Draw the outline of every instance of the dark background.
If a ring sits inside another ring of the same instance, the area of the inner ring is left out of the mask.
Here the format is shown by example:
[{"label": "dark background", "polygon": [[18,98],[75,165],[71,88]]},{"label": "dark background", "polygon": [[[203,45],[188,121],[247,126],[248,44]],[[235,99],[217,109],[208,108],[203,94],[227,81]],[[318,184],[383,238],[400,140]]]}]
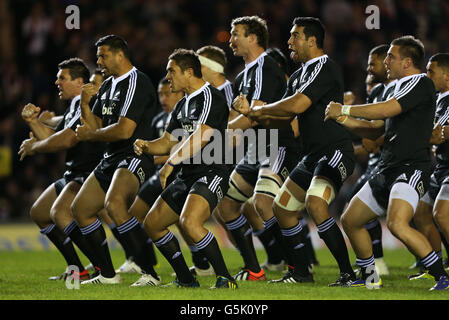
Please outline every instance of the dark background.
[{"label": "dark background", "polygon": [[[426,48],[426,58],[437,52],[448,52],[449,26],[446,19],[449,15],[449,2],[441,0],[411,0],[399,1],[389,0],[367,1],[333,0],[325,1],[297,0],[253,1],[233,0],[181,0],[73,1],[51,0],[46,1],[0,0],[0,166],[0,222],[28,220],[29,207],[46,187],[61,176],[64,170],[64,154],[35,155],[20,162],[17,153],[20,143],[28,137],[29,130],[19,115],[25,103],[31,102],[42,108],[62,114],[66,105],[58,99],[57,89],[54,84],[58,62],[77,55],[86,62],[92,71],[95,67],[95,41],[102,36],[115,33],[126,39],[130,48],[133,64],[149,75],[155,86],[163,75],[169,54],[177,47],[196,49],[209,44],[223,48],[228,56],[227,76],[231,81],[243,66],[242,58],[233,56],[227,42],[232,19],[239,16],[256,14],[267,20],[270,37],[270,46],[279,48],[288,56],[287,43],[292,21],[296,16],[315,16],[321,19],[327,30],[325,52],[340,65],[344,74],[345,89],[355,92],[358,102],[364,102],[367,53],[372,47],[389,42],[399,36],[410,34],[422,40]],[[366,7],[373,4],[380,8],[380,30],[368,30],[364,24],[368,16],[365,12]],[[70,30],[66,28],[66,6],[76,4],[80,10],[80,30]],[[294,71],[295,66],[291,65],[290,71]]]}]

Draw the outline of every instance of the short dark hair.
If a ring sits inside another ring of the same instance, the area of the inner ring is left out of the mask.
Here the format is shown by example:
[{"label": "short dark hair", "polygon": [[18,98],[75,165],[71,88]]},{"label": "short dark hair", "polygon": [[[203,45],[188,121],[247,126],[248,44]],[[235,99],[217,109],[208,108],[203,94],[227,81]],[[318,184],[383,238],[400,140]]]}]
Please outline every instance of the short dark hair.
[{"label": "short dark hair", "polygon": [[380,58],[385,58],[387,54],[389,49],[389,45],[385,44],[381,44],[383,45],[379,45],[370,50],[369,55],[376,55]]},{"label": "short dark hair", "polygon": [[273,47],[270,48],[266,50],[267,55],[271,57],[278,63],[280,67],[284,72],[284,73],[288,75],[289,74],[288,61],[286,57],[279,48]]},{"label": "short dark hair", "polygon": [[268,29],[266,21],[258,16],[245,16],[243,17],[239,17],[232,20],[231,25],[233,27],[236,25],[244,25],[245,29],[245,35],[246,37],[252,34],[256,35],[258,43],[258,45],[265,49],[268,47],[268,42],[269,38]]},{"label": "short dark hair", "polygon": [[202,78],[201,65],[200,61],[197,55],[193,50],[181,49],[177,49],[169,56],[169,60],[174,60],[183,72],[189,68],[192,68],[195,77]]},{"label": "short dark hair", "polygon": [[84,84],[89,82],[90,74],[89,70],[82,59],[78,58],[71,58],[66,60],[65,60],[58,64],[58,69],[68,69],[71,79],[74,80],[78,78],[82,78]]},{"label": "short dark hair", "polygon": [[406,35],[395,39],[391,42],[391,45],[395,45],[400,47],[399,52],[401,58],[411,58],[413,65],[418,68],[421,68],[424,62],[424,47],[423,43],[419,40],[410,35]]},{"label": "short dark hair", "polygon": [[196,51],[196,54],[204,56],[218,63],[224,67],[226,67],[227,61],[226,55],[224,51],[220,48],[215,46],[209,45],[201,48]]},{"label": "short dark hair", "polygon": [[95,44],[96,47],[102,46],[106,46],[105,45],[109,46],[110,51],[112,51],[115,53],[120,50],[122,51],[124,55],[128,60],[130,59],[130,55],[128,46],[126,41],[120,37],[116,35],[108,35],[99,39]]},{"label": "short dark hair", "polygon": [[293,24],[299,27],[304,27],[303,31],[306,37],[306,40],[313,35],[316,39],[316,43],[318,48],[322,49],[324,45],[325,29],[323,25],[319,19],[314,17],[298,17],[294,19]]},{"label": "short dark hair", "polygon": [[429,59],[429,62],[437,62],[438,66],[439,67],[445,69],[445,71],[449,71],[449,54],[447,53],[438,53],[434,55]]}]

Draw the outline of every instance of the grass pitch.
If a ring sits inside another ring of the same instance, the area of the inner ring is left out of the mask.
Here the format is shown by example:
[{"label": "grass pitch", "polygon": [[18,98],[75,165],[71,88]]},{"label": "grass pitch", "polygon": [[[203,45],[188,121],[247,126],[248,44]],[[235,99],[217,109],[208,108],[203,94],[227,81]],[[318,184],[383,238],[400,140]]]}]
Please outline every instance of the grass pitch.
[{"label": "grass pitch", "polygon": [[[338,276],[338,269],[328,249],[318,249],[317,254],[320,265],[316,267],[314,275],[315,283],[311,284],[269,284],[265,282],[239,282],[239,290],[209,290],[215,281],[215,277],[199,277],[201,288],[191,289],[162,288],[156,287],[130,288],[130,284],[138,279],[138,274],[122,274],[123,283],[118,285],[84,285],[78,290],[68,290],[64,281],[48,281],[48,277],[62,273],[65,268],[64,260],[56,250],[38,251],[0,251],[0,300],[186,300],[190,301],[199,300],[278,300],[441,300],[448,300],[448,292],[429,292],[428,289],[434,285],[434,281],[426,280],[408,281],[407,276],[417,271],[408,269],[415,259],[406,249],[385,250],[385,259],[390,269],[391,275],[382,277],[384,286],[381,290],[370,290],[363,288],[328,288],[327,284],[334,281]],[[236,250],[228,249],[222,251],[232,275],[237,273],[242,263],[242,259]],[[171,267],[165,259],[157,251],[159,264],[156,270],[161,276],[164,284],[173,280]],[[122,250],[111,250],[111,255],[116,269],[124,260],[124,255]],[[276,279],[282,276],[282,272],[267,272],[267,279]],[[265,261],[265,254],[262,250],[258,252],[260,262]],[[190,264],[190,254],[184,251],[185,258]],[[355,260],[354,254],[350,251],[351,261]],[[80,254],[83,262],[88,263],[86,259]]]}]

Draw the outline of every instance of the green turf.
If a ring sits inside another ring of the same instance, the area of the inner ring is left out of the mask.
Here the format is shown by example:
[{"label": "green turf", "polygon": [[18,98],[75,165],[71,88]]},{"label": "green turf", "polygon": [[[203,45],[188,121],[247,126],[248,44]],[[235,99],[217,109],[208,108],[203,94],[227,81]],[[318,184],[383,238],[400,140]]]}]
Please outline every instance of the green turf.
[{"label": "green turf", "polygon": [[[391,275],[383,277],[384,288],[380,290],[370,290],[363,288],[328,288],[327,284],[337,279],[338,270],[332,257],[327,249],[319,249],[317,255],[320,265],[314,271],[315,284],[269,284],[265,282],[239,282],[239,289],[234,291],[228,290],[209,290],[215,281],[214,277],[199,277],[201,288],[191,289],[162,288],[154,287],[134,288],[128,287],[139,277],[134,274],[123,274],[123,283],[119,285],[91,285],[83,286],[78,290],[71,290],[67,289],[64,282],[47,280],[48,276],[57,275],[65,269],[63,259],[55,250],[45,251],[0,251],[0,300],[67,300],[78,299],[96,300],[221,300],[354,300],[448,300],[448,292],[428,292],[435,282],[428,280],[408,281],[407,276],[412,272],[407,267],[413,262],[413,258],[409,252],[404,249],[385,250],[385,259],[390,267]],[[237,251],[229,249],[224,251],[224,256],[232,274],[238,273],[242,261]],[[173,280],[171,267],[158,252],[159,266],[156,270],[162,277],[164,284]],[[123,250],[111,250],[114,266],[118,267],[124,260]],[[267,272],[267,279],[274,279],[282,277],[280,272]],[[260,261],[264,261],[265,257],[264,253],[259,251]],[[190,264],[190,253],[183,253]],[[351,252],[351,260],[354,261],[354,256]],[[82,257],[83,262],[88,262]]]}]

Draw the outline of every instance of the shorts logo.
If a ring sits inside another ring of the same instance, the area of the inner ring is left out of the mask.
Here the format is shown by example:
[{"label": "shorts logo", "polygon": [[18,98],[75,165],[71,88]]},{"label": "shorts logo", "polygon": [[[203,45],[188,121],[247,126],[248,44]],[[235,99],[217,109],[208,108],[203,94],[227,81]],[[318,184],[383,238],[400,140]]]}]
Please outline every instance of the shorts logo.
[{"label": "shorts logo", "polygon": [[422,181],[420,181],[417,186],[417,188],[416,186],[418,192],[420,196],[420,198],[424,196],[424,186]]},{"label": "shorts logo", "polygon": [[216,192],[217,198],[218,196],[218,201],[220,201],[223,197],[223,193],[220,186],[218,186]]},{"label": "shorts logo", "polygon": [[289,173],[288,169],[284,167],[282,171],[281,170],[281,174],[285,181],[288,177],[289,175]]},{"label": "shorts logo", "polygon": [[207,183],[207,178],[208,177],[204,176],[197,181],[207,184],[208,182]]},{"label": "shorts logo", "polygon": [[137,174],[140,180],[140,182],[142,185],[145,181],[145,174],[144,170],[140,167],[137,171]]},{"label": "shorts logo", "polygon": [[343,163],[341,162],[338,166],[338,168],[340,172],[342,179],[342,181],[346,179],[347,175],[347,172],[345,167]]}]

